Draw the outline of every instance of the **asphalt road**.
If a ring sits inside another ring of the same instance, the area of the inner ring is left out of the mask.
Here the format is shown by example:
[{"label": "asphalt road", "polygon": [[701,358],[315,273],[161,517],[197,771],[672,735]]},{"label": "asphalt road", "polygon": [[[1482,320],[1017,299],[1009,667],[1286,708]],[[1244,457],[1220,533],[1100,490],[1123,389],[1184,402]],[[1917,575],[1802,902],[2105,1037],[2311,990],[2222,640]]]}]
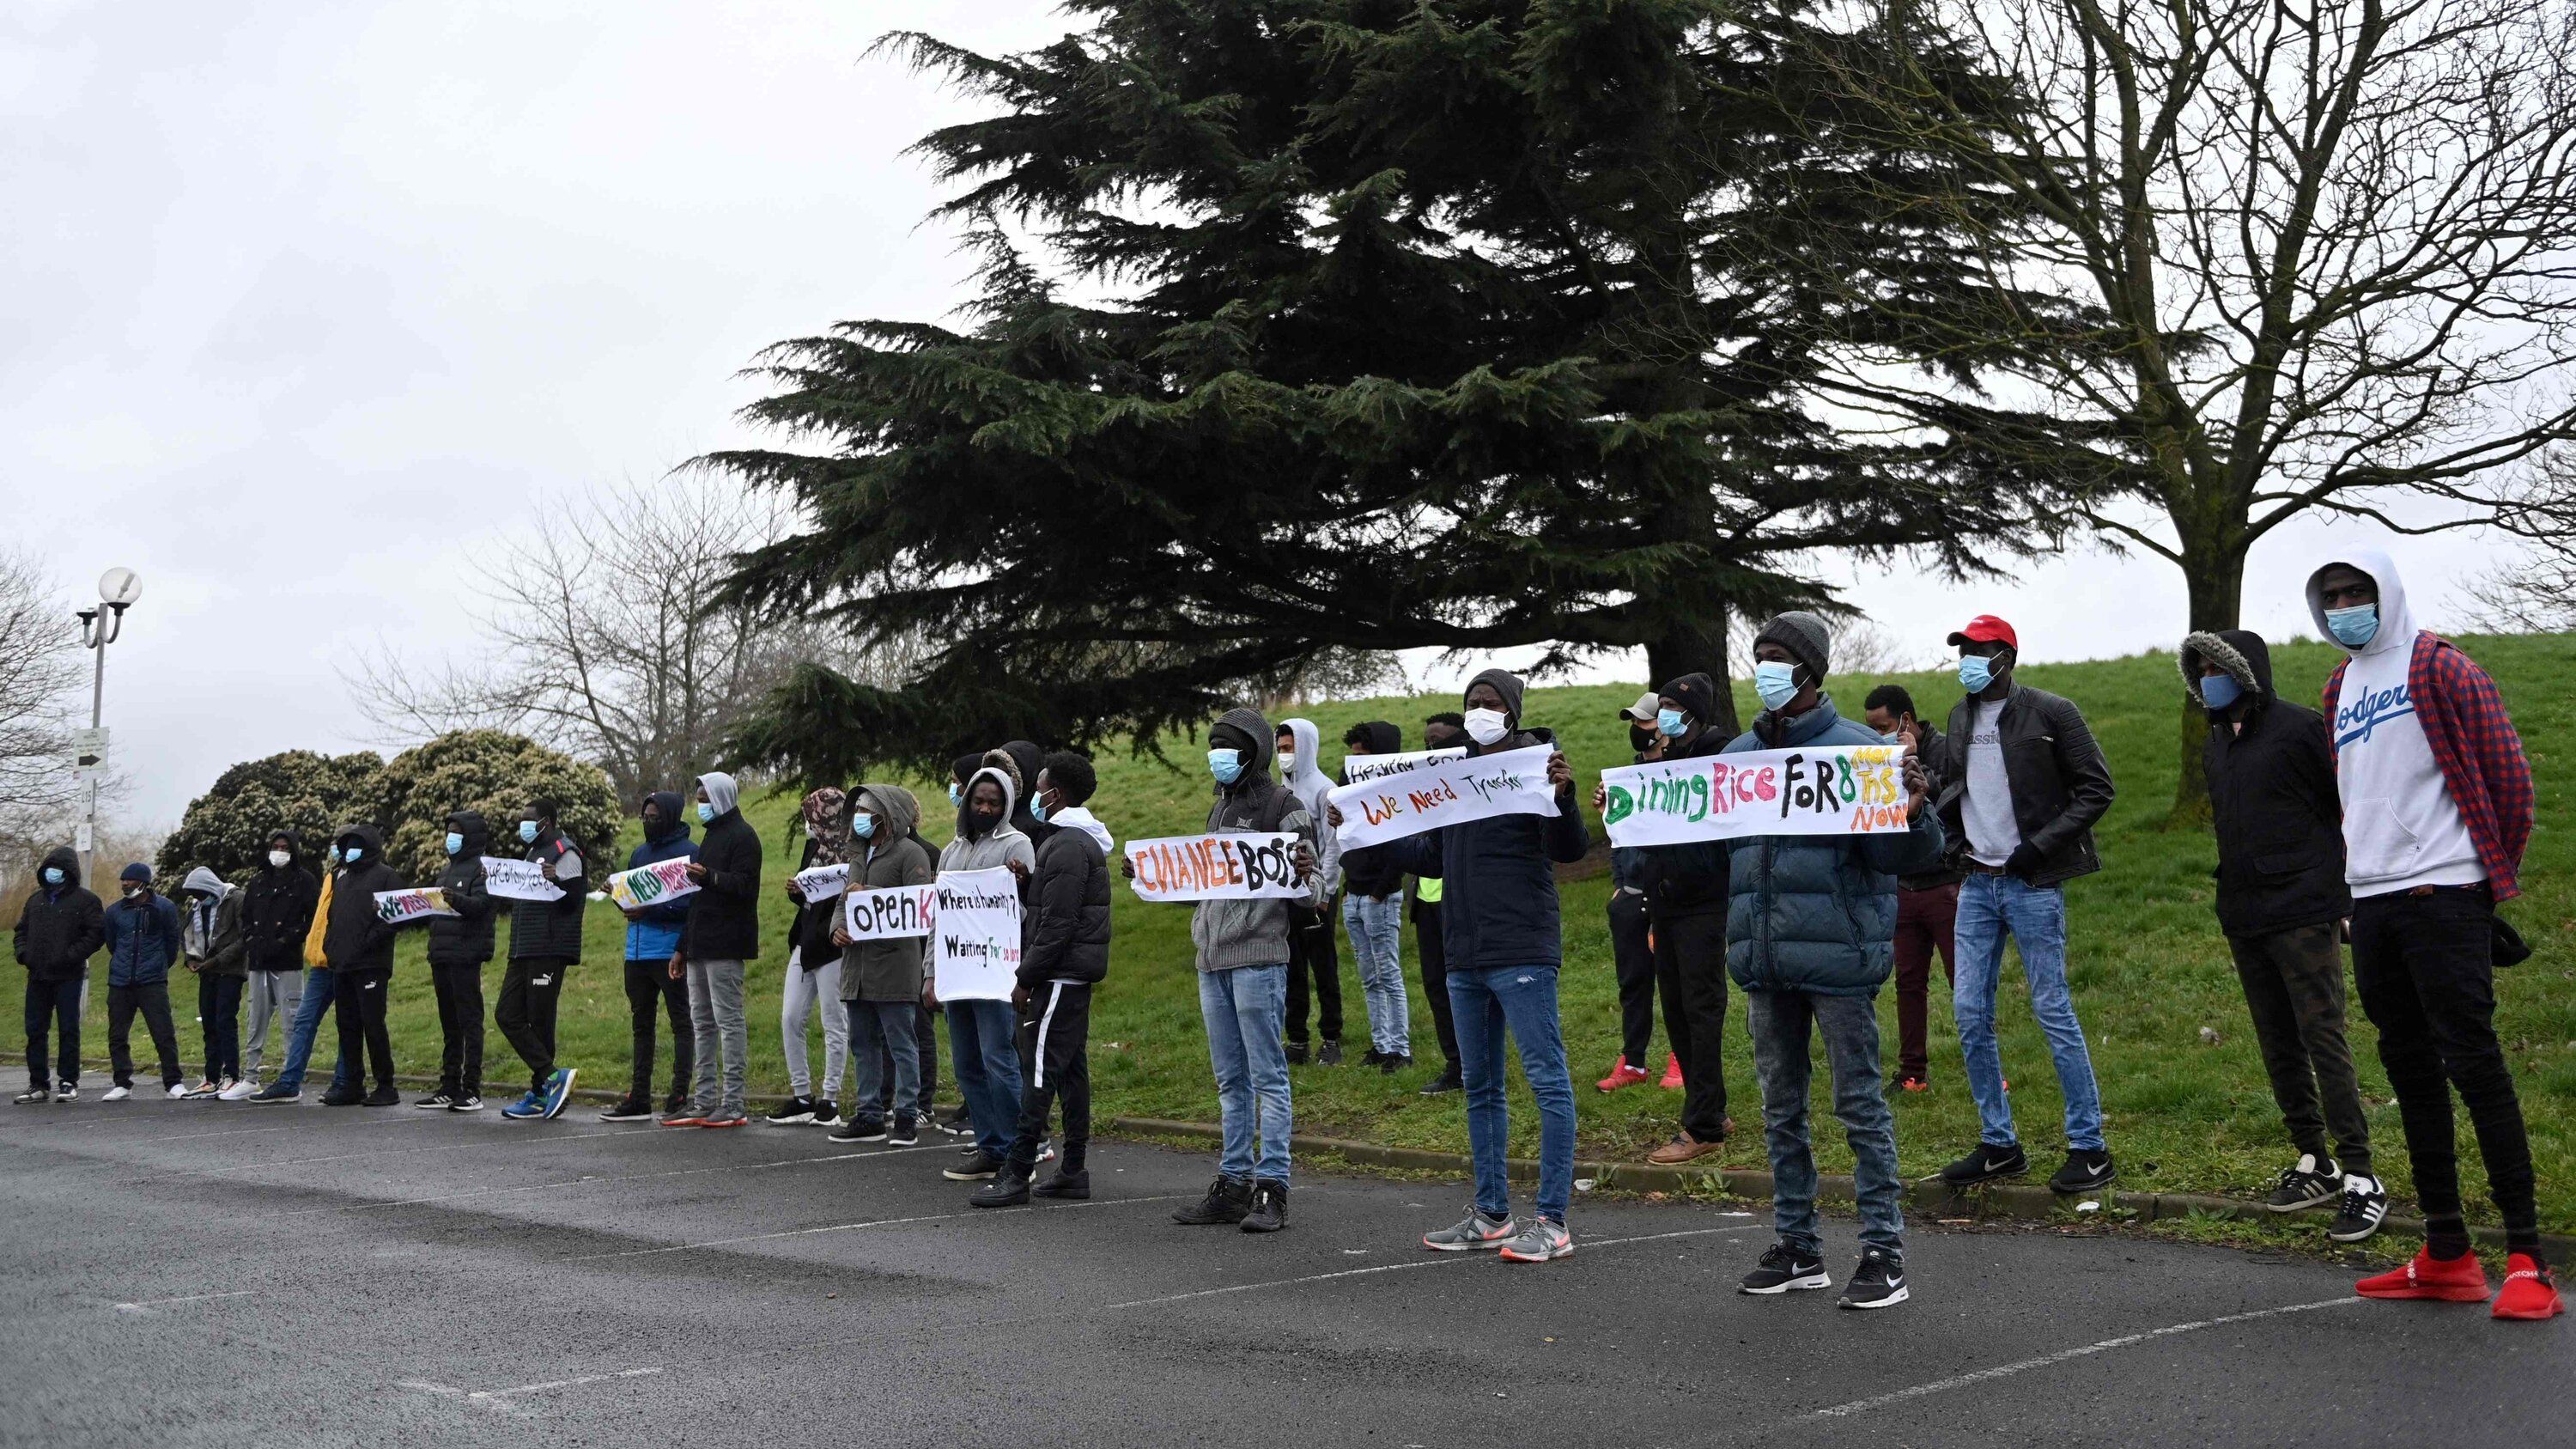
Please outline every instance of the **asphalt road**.
[{"label": "asphalt road", "polygon": [[[810,1127],[707,1132],[597,1123],[581,1108],[545,1125],[413,1111],[96,1101],[0,1110],[0,1287],[15,1310],[0,1341],[0,1444],[678,1444],[692,1446],[1306,1443],[1423,1446],[1766,1444],[2575,1444],[2576,1323],[2497,1325],[2482,1308],[2351,1301],[2348,1271],[2225,1250],[2121,1239],[1915,1230],[1908,1248],[1915,1301],[1884,1313],[1837,1312],[1828,1293],[1752,1300],[1730,1290],[1768,1241],[1767,1219],[1700,1207],[1577,1201],[1575,1256],[1537,1267],[1418,1250],[1417,1235],[1460,1210],[1461,1185],[1306,1176],[1294,1187],[1290,1231],[1268,1237],[1170,1224],[1168,1208],[1205,1187],[1208,1157],[1111,1142],[1095,1149],[1093,1201],[981,1212],[936,1173],[955,1148],[836,1147]],[[1856,1250],[1849,1222],[1827,1224],[1837,1280]]]}]

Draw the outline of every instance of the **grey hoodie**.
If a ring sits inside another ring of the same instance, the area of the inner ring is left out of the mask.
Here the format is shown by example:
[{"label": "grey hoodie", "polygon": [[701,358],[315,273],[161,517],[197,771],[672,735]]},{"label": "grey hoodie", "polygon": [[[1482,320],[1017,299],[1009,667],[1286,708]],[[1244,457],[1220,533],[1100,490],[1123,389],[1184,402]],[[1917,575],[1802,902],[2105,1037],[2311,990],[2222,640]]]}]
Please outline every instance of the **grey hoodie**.
[{"label": "grey hoodie", "polygon": [[[1290,733],[1296,748],[1296,770],[1287,782],[1314,821],[1325,821],[1329,794],[1335,782],[1320,770],[1320,733],[1317,726],[1305,718],[1289,718],[1279,726]],[[1342,888],[1340,849],[1337,832],[1327,830],[1316,832],[1322,899],[1329,902]]]},{"label": "grey hoodie", "polygon": [[[848,891],[855,892],[928,884],[934,876],[930,857],[912,837],[919,813],[918,801],[905,788],[884,784],[862,784],[851,798],[853,807],[865,807],[879,822],[867,841],[854,840]],[[929,937],[855,941],[844,948],[841,989],[844,999],[883,1002],[917,1001],[929,977]]]},{"label": "grey hoodie", "polygon": [[989,765],[977,770],[968,780],[964,794],[970,798],[977,783],[990,779],[1000,788],[1003,798],[1003,817],[993,830],[980,839],[970,838],[964,828],[964,804],[959,807],[959,828],[955,837],[942,850],[937,864],[940,871],[962,871],[1003,867],[1015,860],[1025,867],[1034,868],[1034,848],[1028,837],[1010,822],[1018,801],[1018,791],[1010,772]]},{"label": "grey hoodie", "polygon": [[[1269,775],[1276,733],[1256,710],[1240,707],[1226,712],[1218,721],[1246,734],[1254,746],[1234,786],[1219,786],[1207,822],[1208,832],[1293,832],[1311,845],[1317,837],[1314,818],[1294,791],[1277,784]],[[1192,937],[1199,971],[1210,972],[1256,965],[1285,965],[1289,954],[1288,942],[1301,902],[1275,899],[1211,899],[1198,902],[1192,917]],[[1304,913],[1320,909],[1320,872],[1302,906]]]}]

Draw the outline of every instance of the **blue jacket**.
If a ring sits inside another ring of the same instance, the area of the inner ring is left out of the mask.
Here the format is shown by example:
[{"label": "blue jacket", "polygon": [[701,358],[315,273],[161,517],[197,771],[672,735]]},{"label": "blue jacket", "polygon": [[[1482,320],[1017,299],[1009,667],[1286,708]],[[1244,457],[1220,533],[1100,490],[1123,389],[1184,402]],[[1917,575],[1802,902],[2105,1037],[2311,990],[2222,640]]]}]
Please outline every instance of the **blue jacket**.
[{"label": "blue jacket", "polygon": [[[1899,875],[1931,868],[1941,859],[1943,836],[1936,812],[1926,805],[1905,835],[1755,836],[1731,841],[1726,965],[1734,981],[1747,990],[1794,990],[1826,995],[1874,996],[1892,972]],[[1828,696],[1810,713],[1784,722],[1766,712],[1752,730],[1730,742],[1720,754],[1815,745],[1881,744],[1879,735],[1841,717]]]},{"label": "blue jacket", "polygon": [[170,898],[155,891],[142,904],[122,898],[105,908],[103,923],[106,949],[110,952],[108,981],[110,986],[137,986],[164,983],[182,948],[182,920],[177,906]]},{"label": "blue jacket", "polygon": [[[626,959],[637,961],[667,960],[678,947],[694,894],[644,907],[640,919],[628,923],[625,950]],[[639,843],[631,850],[627,870],[674,858],[696,858],[697,848],[685,820],[679,818],[680,798],[676,792],[659,792],[666,819],[673,821],[665,835]]]}]

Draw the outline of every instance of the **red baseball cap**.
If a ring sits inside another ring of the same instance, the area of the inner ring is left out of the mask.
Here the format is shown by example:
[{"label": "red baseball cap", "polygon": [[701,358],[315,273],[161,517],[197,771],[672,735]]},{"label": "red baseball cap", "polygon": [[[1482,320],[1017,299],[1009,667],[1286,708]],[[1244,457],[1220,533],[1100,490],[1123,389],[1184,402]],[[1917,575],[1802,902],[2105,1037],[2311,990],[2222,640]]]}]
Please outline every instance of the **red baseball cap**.
[{"label": "red baseball cap", "polygon": [[2012,626],[2000,617],[1989,615],[1980,615],[1973,618],[1961,629],[1950,634],[1947,642],[1953,646],[1969,643],[2002,642],[2018,651],[2017,636]]}]

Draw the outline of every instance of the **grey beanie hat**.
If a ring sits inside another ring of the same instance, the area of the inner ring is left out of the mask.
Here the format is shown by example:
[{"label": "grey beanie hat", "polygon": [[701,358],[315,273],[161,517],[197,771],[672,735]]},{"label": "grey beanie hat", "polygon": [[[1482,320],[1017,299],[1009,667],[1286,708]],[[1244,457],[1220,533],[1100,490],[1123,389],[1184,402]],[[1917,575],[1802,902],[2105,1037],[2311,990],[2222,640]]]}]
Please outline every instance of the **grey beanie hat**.
[{"label": "grey beanie hat", "polygon": [[1831,631],[1825,620],[1815,613],[1801,610],[1781,613],[1766,623],[1754,643],[1772,642],[1780,645],[1808,670],[1812,682],[1820,686],[1829,672]]}]

